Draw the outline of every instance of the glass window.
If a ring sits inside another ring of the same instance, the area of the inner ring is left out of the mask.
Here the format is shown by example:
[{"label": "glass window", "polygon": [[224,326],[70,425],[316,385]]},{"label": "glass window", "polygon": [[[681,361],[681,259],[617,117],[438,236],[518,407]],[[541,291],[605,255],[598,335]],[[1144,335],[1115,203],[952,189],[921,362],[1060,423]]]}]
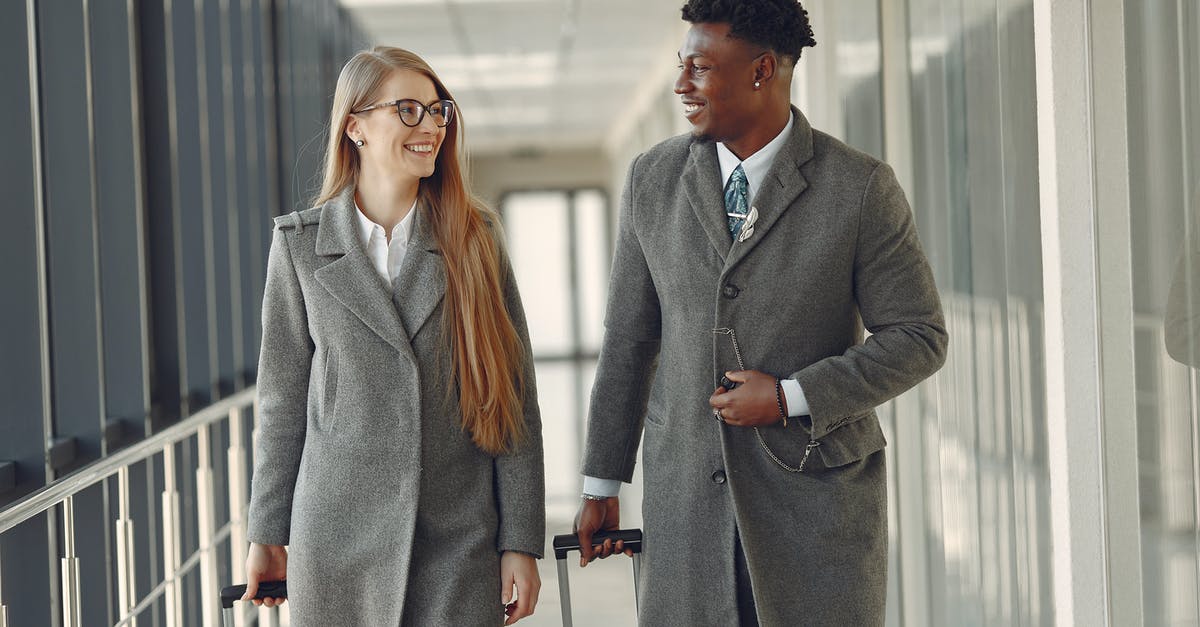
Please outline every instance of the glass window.
[{"label": "glass window", "polygon": [[1131,247],[1142,556],[1143,605],[1146,625],[1200,625],[1200,532],[1196,523],[1200,504],[1200,440],[1197,368],[1200,364],[1200,8],[1193,2],[1125,2],[1128,135],[1130,155]]},{"label": "glass window", "polygon": [[607,197],[597,190],[516,192],[505,195],[500,204],[510,255],[527,316],[534,355],[540,405],[543,413],[548,518],[554,523],[571,520],[578,502],[579,468],[584,421],[603,332],[603,318],[606,304],[611,234]]},{"label": "glass window", "polygon": [[905,533],[899,560],[924,560],[928,575],[925,581],[900,581],[902,602],[928,605],[928,625],[1053,625],[1047,437],[1043,389],[1041,244],[1037,178],[1037,142],[1032,0],[910,0],[908,7],[913,182],[909,198],[942,295],[951,341],[946,366],[912,398],[894,405],[894,427],[919,422],[921,442],[903,449],[918,448],[923,470],[920,484],[901,483],[897,497],[906,500],[916,490],[924,492],[924,534]]}]

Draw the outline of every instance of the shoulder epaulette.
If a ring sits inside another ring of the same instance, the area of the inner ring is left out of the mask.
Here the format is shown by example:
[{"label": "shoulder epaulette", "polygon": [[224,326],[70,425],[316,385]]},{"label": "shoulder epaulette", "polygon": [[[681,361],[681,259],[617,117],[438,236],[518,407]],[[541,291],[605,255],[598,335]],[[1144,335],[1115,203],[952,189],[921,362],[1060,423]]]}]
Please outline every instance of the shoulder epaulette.
[{"label": "shoulder epaulette", "polygon": [[274,218],[274,223],[276,228],[285,229],[295,229],[298,233],[303,231],[305,225],[319,224],[321,212],[320,206],[302,211],[298,211],[283,215]]}]

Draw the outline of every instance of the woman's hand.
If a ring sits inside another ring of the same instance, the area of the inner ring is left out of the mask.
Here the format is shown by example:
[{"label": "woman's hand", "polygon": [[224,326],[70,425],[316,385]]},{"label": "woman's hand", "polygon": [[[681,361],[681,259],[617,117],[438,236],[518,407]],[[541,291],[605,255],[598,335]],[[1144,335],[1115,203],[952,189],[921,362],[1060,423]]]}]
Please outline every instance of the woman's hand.
[{"label": "woman's hand", "polygon": [[247,589],[242,601],[252,600],[255,605],[265,605],[269,607],[283,604],[287,598],[277,598],[271,597],[260,600],[255,598],[260,581],[286,580],[287,570],[287,552],[285,546],[275,545],[266,545],[251,543],[246,561],[246,577]]},{"label": "woman's hand", "polygon": [[[500,564],[502,592],[502,602],[505,606],[508,617],[504,625],[511,625],[523,618],[532,615],[537,602],[541,584],[535,558],[527,554],[506,550],[502,555]],[[515,585],[517,598],[513,601],[513,589]]]}]

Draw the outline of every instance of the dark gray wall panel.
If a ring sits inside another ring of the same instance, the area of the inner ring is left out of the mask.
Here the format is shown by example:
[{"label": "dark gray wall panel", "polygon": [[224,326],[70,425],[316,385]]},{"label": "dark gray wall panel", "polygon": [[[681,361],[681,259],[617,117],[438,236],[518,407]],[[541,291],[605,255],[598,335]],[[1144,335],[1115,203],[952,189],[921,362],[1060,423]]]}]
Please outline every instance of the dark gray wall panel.
[{"label": "dark gray wall panel", "polygon": [[175,250],[179,273],[179,302],[182,309],[180,336],[183,345],[182,356],[185,404],[189,412],[207,405],[211,400],[214,378],[211,370],[208,320],[207,267],[209,262],[205,242],[211,235],[206,214],[209,210],[202,158],[201,140],[208,130],[202,126],[198,68],[197,29],[196,9],[193,0],[180,0],[172,4],[169,31],[173,39],[172,87],[176,115],[175,146],[177,195],[175,199]]},{"label": "dark gray wall panel", "polygon": [[98,295],[89,134],[84,41],[84,17],[81,6],[68,7],[64,3],[47,12],[48,5],[39,5],[38,23],[41,83],[44,190],[46,205],[46,242],[48,262],[53,391],[54,436],[75,438],[77,442],[77,463],[100,457],[100,437],[102,421],[100,378]]},{"label": "dark gray wall panel", "polygon": [[155,424],[169,422],[180,416],[181,396],[179,317],[176,287],[175,223],[170,90],[167,57],[166,17],[163,2],[139,2],[139,37],[142,74],[146,199],[146,224],[149,258],[148,270],[151,313],[151,403]]},{"label": "dark gray wall panel", "polygon": [[147,316],[143,294],[145,250],[141,206],[141,148],[132,113],[137,97],[131,60],[133,34],[125,0],[93,0],[90,4],[94,85],[94,107],[101,271],[101,301],[103,317],[106,418],[121,421],[128,438],[141,437],[148,409],[146,384]]},{"label": "dark gray wall panel", "polygon": [[0,7],[0,74],[11,78],[0,92],[0,136],[13,139],[5,154],[0,173],[0,184],[8,193],[5,226],[0,232],[0,291],[5,294],[5,305],[0,308],[0,323],[7,331],[0,336],[0,393],[0,461],[15,461],[17,488],[0,493],[0,506],[45,483],[43,443],[42,360],[40,342],[37,231],[32,124],[30,101],[28,36],[24,3],[7,3]]}]

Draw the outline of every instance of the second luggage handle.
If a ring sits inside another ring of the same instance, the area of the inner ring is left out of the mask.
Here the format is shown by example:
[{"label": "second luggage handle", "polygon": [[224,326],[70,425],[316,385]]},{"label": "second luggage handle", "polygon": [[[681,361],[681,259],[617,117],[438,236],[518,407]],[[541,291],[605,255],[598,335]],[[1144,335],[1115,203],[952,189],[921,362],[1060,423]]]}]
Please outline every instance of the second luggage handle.
[{"label": "second luggage handle", "polygon": [[[572,618],[567,564],[566,559],[568,552],[581,549],[577,534],[564,534],[554,536],[553,546],[557,563],[558,581],[562,614],[562,623],[564,627],[572,627]],[[632,551],[632,564],[634,576],[635,610],[638,603],[638,583],[640,579],[640,555],[643,543],[641,529],[619,529],[607,531],[599,531],[592,535],[593,545],[601,544],[607,539],[611,539],[614,544],[618,541],[623,541],[623,548]]]}]

